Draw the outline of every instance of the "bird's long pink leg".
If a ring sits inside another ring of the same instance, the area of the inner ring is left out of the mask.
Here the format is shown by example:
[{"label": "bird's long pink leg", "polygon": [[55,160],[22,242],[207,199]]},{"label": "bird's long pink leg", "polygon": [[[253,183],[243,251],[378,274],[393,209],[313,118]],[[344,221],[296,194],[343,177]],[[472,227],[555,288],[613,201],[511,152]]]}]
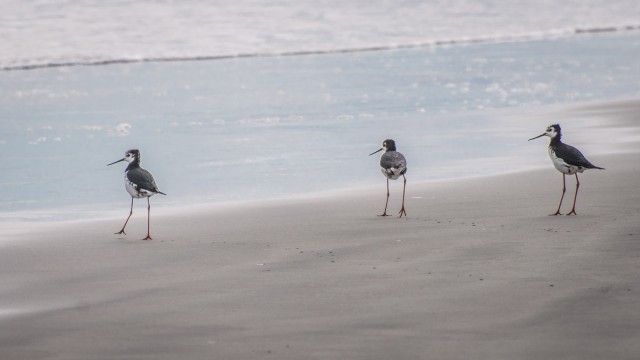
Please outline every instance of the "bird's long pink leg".
[{"label": "bird's long pink leg", "polygon": [[119,232],[113,233],[116,234],[122,234],[126,235],[125,231],[124,231],[127,224],[132,214],[133,204],[133,202],[134,200],[132,196],[131,202],[131,206],[129,215],[124,224],[122,228]]},{"label": "bird's long pink leg", "polygon": [[550,216],[562,215],[560,212],[560,210],[564,196],[566,191],[566,186],[565,175],[563,172],[563,190],[559,205],[557,210],[555,214],[550,214]]},{"label": "bird's long pink leg", "polygon": [[150,236],[150,201],[149,197],[147,197],[148,203],[148,229],[147,236],[143,239],[141,240],[152,240],[152,238]]},{"label": "bird's long pink leg", "polygon": [[406,180],[406,178],[404,174],[403,176],[404,182],[403,187],[403,191],[402,206],[399,214],[401,215],[398,217],[402,217],[403,215],[407,216],[404,206],[405,198]]},{"label": "bird's long pink leg", "polygon": [[386,213],[388,204],[389,196],[390,195],[389,190],[389,180],[387,177],[387,197],[384,212],[383,214],[377,216],[391,216]]},{"label": "bird's long pink leg", "polygon": [[576,189],[573,204],[572,210],[566,215],[572,215],[570,214],[576,215],[575,208],[577,198],[578,190],[580,185],[577,173],[575,174],[576,178]]}]

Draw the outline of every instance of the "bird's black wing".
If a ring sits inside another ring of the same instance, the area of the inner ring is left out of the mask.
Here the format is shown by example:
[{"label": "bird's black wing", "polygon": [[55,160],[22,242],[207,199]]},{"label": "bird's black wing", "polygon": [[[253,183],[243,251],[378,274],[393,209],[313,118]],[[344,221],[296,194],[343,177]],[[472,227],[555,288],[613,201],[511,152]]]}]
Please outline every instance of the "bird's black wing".
[{"label": "bird's black wing", "polygon": [[158,190],[157,186],[153,177],[151,173],[144,169],[140,168],[127,172],[127,178],[133,183],[137,185],[137,191],[143,190],[152,191],[150,192],[165,194]]},{"label": "bird's black wing", "polygon": [[558,158],[562,158],[566,163],[570,165],[593,169],[594,168],[599,169],[603,169],[596,166],[589,162],[579,150],[572,146],[562,143],[555,147],[555,153]]}]

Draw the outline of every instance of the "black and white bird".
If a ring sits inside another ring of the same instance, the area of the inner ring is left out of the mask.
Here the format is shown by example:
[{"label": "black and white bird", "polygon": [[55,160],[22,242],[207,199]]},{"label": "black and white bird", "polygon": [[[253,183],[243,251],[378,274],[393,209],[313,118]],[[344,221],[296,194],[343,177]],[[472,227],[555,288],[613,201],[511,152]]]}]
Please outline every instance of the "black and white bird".
[{"label": "black and white bird", "polygon": [[395,180],[402,176],[404,180],[403,189],[402,207],[399,213],[400,217],[407,215],[404,206],[406,183],[406,178],[405,176],[407,169],[406,159],[401,153],[396,151],[396,146],[394,140],[388,139],[383,141],[382,148],[370,154],[370,156],[384,150],[385,151],[380,160],[380,169],[387,179],[387,195],[384,213],[378,216],[391,216],[386,213],[389,199],[389,179]]},{"label": "black and white bird", "polygon": [[575,209],[576,202],[578,191],[580,184],[577,173],[581,173],[585,170],[590,169],[605,169],[594,165],[588,161],[580,151],[574,147],[561,142],[561,129],[559,124],[555,124],[547,127],[544,133],[528,140],[530,141],[545,136],[550,137],[550,143],[548,149],[549,155],[555,168],[563,174],[563,191],[557,211],[553,215],[561,215],[560,210],[566,190],[566,186],[565,175],[575,175],[576,179],[576,187],[572,210],[566,215],[577,215]]},{"label": "black and white bird", "polygon": [[132,214],[134,198],[147,198],[148,204],[148,217],[147,236],[142,240],[152,240],[150,233],[150,203],[149,198],[156,194],[167,195],[159,190],[151,173],[144,169],[140,165],[140,151],[137,149],[127,150],[124,158],[109,164],[107,166],[124,161],[129,163],[125,170],[125,176],[124,178],[125,188],[131,196],[131,206],[129,215],[121,230],[115,234],[126,234],[124,230]]}]

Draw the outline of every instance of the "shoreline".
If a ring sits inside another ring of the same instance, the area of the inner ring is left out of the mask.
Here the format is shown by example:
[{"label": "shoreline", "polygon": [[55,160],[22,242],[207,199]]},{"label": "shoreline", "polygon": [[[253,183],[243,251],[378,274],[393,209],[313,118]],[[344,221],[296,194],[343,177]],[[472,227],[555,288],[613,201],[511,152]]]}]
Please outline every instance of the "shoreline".
[{"label": "shoreline", "polygon": [[[594,118],[589,125],[571,129],[581,134],[571,137],[580,141],[577,146],[591,141],[598,146],[591,145],[591,157],[596,156],[639,153],[640,129],[634,122],[636,111],[640,110],[640,98],[624,98],[614,100],[548,105],[527,115],[527,121],[545,126],[552,123],[581,118]],[[125,211],[127,197],[122,196],[122,210],[116,200],[98,207],[92,207],[80,205],[70,205],[58,208],[0,212],[0,222],[8,229],[30,228],[32,225],[45,226],[83,221],[97,221],[120,218]],[[252,199],[224,200],[209,202],[190,198],[174,202],[169,198],[158,200],[158,196],[152,198],[152,211],[164,214],[175,212],[180,213],[194,206],[206,209],[248,207],[280,202],[285,203],[309,199],[334,198],[352,193],[360,194],[375,193],[384,183],[384,178],[380,176],[380,185],[369,184],[303,193]],[[541,153],[534,164],[524,167],[503,168],[497,172],[488,174],[480,173],[457,177],[415,180],[409,177],[409,186],[437,186],[451,182],[488,178],[498,176],[506,176],[520,173],[546,169],[549,161],[542,145],[542,139],[539,144],[523,142],[523,147],[529,147],[528,152]],[[598,131],[606,131],[608,136],[614,136],[619,140],[614,147],[598,145],[604,144]],[[517,108],[495,110],[494,114],[499,118],[511,116],[517,112]],[[142,201],[135,201],[134,214],[143,212],[143,206]],[[371,162],[372,167],[377,166],[377,159]],[[533,132],[529,135],[533,136],[538,129],[532,127]],[[549,118],[548,124],[541,119]],[[86,217],[87,211],[93,214]],[[78,215],[85,216],[77,220]],[[527,110],[533,110],[528,105]]]}]

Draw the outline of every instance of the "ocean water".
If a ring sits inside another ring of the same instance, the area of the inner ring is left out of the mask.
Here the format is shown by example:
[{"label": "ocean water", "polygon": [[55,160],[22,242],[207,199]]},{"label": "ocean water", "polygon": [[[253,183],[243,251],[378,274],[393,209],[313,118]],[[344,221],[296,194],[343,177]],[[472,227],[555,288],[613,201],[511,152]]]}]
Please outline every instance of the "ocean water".
[{"label": "ocean water", "polygon": [[[555,120],[539,116],[554,107],[587,102],[637,98],[640,93],[640,34],[632,18],[635,2],[608,2],[603,14],[597,12],[599,1],[575,8],[570,19],[566,3],[544,10],[539,24],[513,19],[515,12],[532,10],[535,3],[502,7],[492,2],[437,2],[426,5],[415,2],[377,2],[364,14],[356,14],[356,2],[345,5],[329,1],[315,7],[303,2],[236,2],[232,5],[203,2],[76,2],[10,2],[12,11],[0,15],[0,30],[13,48],[0,50],[0,176],[0,221],[73,219],[100,216],[109,211],[125,211],[129,201],[122,182],[124,163],[106,167],[132,147],[142,150],[142,165],[154,174],[161,190],[170,195],[151,199],[155,206],[175,206],[197,203],[277,198],[385,184],[376,157],[368,157],[387,138],[393,138],[409,161],[408,181],[426,181],[516,171],[547,164],[545,145],[525,142]],[[591,154],[605,152],[611,146],[604,139],[584,136],[590,143],[571,142]],[[594,119],[568,118],[562,124],[582,135]],[[327,24],[360,26],[359,36]],[[91,66],[57,66],[57,64],[110,63]],[[208,14],[211,24],[193,29]],[[407,14],[404,26],[397,27],[399,14]],[[204,31],[221,40],[202,37]],[[289,27],[282,24],[284,18],[290,19]],[[166,26],[156,28],[160,18]],[[602,34],[590,30],[607,28]],[[28,27],[32,36],[21,34]],[[431,22],[416,25],[421,18]]]}]

